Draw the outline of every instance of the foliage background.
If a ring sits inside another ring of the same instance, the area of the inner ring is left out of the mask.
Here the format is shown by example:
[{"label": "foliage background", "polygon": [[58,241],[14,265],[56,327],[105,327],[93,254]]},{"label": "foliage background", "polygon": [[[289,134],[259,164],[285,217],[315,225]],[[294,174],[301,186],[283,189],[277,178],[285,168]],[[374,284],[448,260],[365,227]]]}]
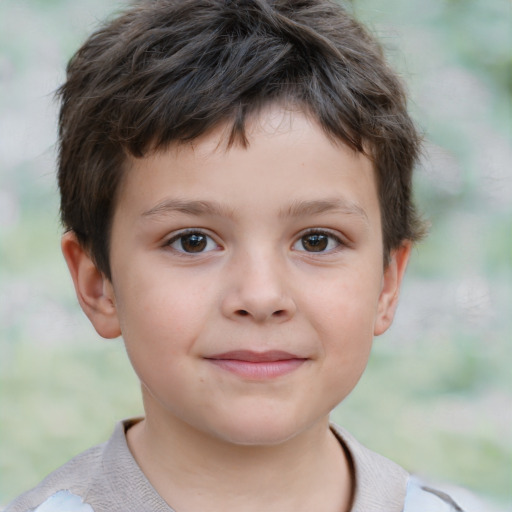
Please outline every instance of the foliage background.
[{"label": "foliage background", "polygon": [[[397,320],[389,333],[377,340],[368,370],[355,392],[334,412],[334,419],[353,431],[362,442],[420,474],[473,490],[478,498],[456,491],[475,511],[512,510],[512,388],[511,383],[512,279],[512,70],[512,3],[508,0],[353,0],[349,6],[381,38],[390,59],[409,84],[412,111],[426,135],[425,156],[417,177],[417,200],[432,224],[431,237],[417,249],[408,273]],[[101,19],[119,7],[123,2],[46,0],[0,0],[0,475],[0,504],[4,504],[76,453],[107,438],[116,419],[141,414],[139,390],[120,341],[101,341],[79,311],[59,248],[58,202],[54,177],[56,108],[51,94],[63,79],[66,60]]]}]

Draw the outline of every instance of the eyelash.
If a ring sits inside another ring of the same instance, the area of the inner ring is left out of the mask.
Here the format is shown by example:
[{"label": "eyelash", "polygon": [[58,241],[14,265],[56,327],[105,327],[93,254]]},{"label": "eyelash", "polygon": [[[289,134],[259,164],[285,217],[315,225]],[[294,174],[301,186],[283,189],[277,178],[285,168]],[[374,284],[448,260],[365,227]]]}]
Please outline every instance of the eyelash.
[{"label": "eyelash", "polygon": [[[328,230],[322,229],[310,229],[300,234],[298,238],[291,247],[296,250],[310,254],[323,254],[336,252],[347,245],[338,235]],[[309,251],[304,248],[304,241],[307,237],[311,237],[317,235],[321,237],[326,237],[327,241],[327,247],[333,240],[337,246],[329,248],[324,248],[318,251]],[[302,244],[302,249],[296,249],[296,244]]]},{"label": "eyelash", "polygon": [[[169,239],[165,242],[164,246],[172,249],[173,251],[182,256],[185,256],[197,254],[203,254],[218,249],[220,246],[213,238],[212,236],[205,232],[199,229],[186,229],[188,230],[181,231],[175,234]],[[190,236],[195,235],[199,237],[204,237],[206,240],[206,244],[203,248],[207,248],[209,244],[213,243],[215,247],[208,250],[200,250],[196,252],[192,251],[188,251],[184,250],[183,243],[186,238]],[[172,246],[177,242],[181,241],[181,249]]]},{"label": "eyelash", "polygon": [[[181,256],[186,256],[190,255],[207,253],[218,249],[220,246],[209,234],[199,229],[195,229],[191,228],[174,234],[170,239],[166,241],[165,246],[170,248],[175,252]],[[301,233],[292,246],[293,250],[310,254],[321,254],[332,253],[347,245],[339,236],[328,230],[322,229],[311,229]],[[183,243],[186,238],[193,235],[200,237],[204,237],[205,241],[205,245],[199,247],[199,251],[188,251],[183,247]],[[313,237],[316,236],[320,237],[316,241],[319,245],[320,250],[307,250],[304,245],[304,242],[307,237]],[[174,244],[181,241],[181,248],[173,247]],[[337,245],[329,248],[333,241]],[[215,248],[209,247],[213,241]],[[301,243],[301,248],[296,247]],[[327,244],[323,246],[324,241]]]}]

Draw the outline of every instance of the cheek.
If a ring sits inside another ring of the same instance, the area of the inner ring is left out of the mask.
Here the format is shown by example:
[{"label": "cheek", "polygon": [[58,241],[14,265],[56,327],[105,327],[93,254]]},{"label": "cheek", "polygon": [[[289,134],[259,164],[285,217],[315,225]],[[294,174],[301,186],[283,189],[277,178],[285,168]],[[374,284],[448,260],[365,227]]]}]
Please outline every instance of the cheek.
[{"label": "cheek", "polygon": [[315,329],[320,339],[320,348],[322,352],[325,392],[333,394],[333,402],[338,403],[349,393],[358,381],[366,366],[373,341],[373,329],[377,308],[379,286],[375,277],[370,275],[353,274],[326,283],[311,302],[310,317],[315,324]]},{"label": "cheek", "polygon": [[372,273],[355,272],[351,270],[333,278],[326,280],[317,287],[314,296],[309,296],[304,308],[309,308],[311,321],[315,324],[316,330],[326,334],[329,338],[338,337],[348,343],[354,338],[360,339],[365,338],[371,339],[373,335],[373,327],[376,316],[380,291],[380,278]]},{"label": "cheek", "polygon": [[116,288],[116,298],[119,308],[119,313],[123,318],[125,325],[136,323],[146,324],[150,323],[156,327],[161,325],[163,329],[185,327],[190,324],[189,318],[203,309],[208,299],[208,291],[212,288],[205,285],[205,280],[186,272],[177,272],[167,268],[163,264],[155,265],[146,262],[132,265],[130,271],[125,271],[125,278]]},{"label": "cheek", "polygon": [[150,288],[133,288],[133,300],[125,300],[120,312],[122,333],[127,353],[133,367],[141,382],[161,399],[165,394],[161,396],[162,391],[184,386],[180,378],[184,359],[193,353],[196,341],[200,335],[204,321],[197,305],[193,305],[178,294],[170,291],[164,286],[160,287],[156,285]]},{"label": "cheek", "polygon": [[147,272],[142,275],[131,274],[129,278],[119,285],[116,291],[117,307],[122,333],[128,354],[134,367],[139,374],[149,368],[162,367],[166,369],[177,364],[180,354],[193,352],[195,342],[200,335],[209,316],[212,298],[207,295],[207,290],[202,286],[193,286],[193,282],[172,278],[163,273]]}]

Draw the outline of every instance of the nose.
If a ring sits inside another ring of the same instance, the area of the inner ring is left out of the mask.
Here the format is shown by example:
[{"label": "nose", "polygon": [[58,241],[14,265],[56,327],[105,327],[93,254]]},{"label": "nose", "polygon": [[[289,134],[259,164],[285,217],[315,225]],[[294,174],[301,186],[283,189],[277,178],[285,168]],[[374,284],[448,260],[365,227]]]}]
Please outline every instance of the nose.
[{"label": "nose", "polygon": [[223,315],[235,320],[244,320],[260,323],[273,322],[278,323],[286,321],[294,316],[297,308],[290,289],[287,283],[287,275],[285,269],[273,257],[262,255],[244,256],[241,262],[234,264],[229,274],[226,291],[222,303]]}]

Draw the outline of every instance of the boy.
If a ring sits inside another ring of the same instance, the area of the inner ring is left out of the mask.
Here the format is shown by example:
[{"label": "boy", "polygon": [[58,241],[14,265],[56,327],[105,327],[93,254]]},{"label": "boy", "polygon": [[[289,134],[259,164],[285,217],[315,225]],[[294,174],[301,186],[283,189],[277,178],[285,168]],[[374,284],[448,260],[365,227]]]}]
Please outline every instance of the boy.
[{"label": "boy", "polygon": [[345,430],[329,423],[329,412],[350,393],[364,370],[373,338],[391,325],[412,244],[422,236],[422,227],[411,201],[411,174],[419,152],[418,135],[407,113],[402,87],[385,63],[377,43],[342,8],[328,0],[154,0],[141,2],[91,36],[70,62],[66,82],[61,89],[59,180],[62,218],[66,229],[61,245],[82,308],[99,334],[107,338],[123,337],[130,360],[141,382],[146,417],[120,422],[109,441],[74,458],[12,504],[7,511],[279,511],[372,512],[461,510],[450,498],[413,480],[401,467],[359,445]]}]

